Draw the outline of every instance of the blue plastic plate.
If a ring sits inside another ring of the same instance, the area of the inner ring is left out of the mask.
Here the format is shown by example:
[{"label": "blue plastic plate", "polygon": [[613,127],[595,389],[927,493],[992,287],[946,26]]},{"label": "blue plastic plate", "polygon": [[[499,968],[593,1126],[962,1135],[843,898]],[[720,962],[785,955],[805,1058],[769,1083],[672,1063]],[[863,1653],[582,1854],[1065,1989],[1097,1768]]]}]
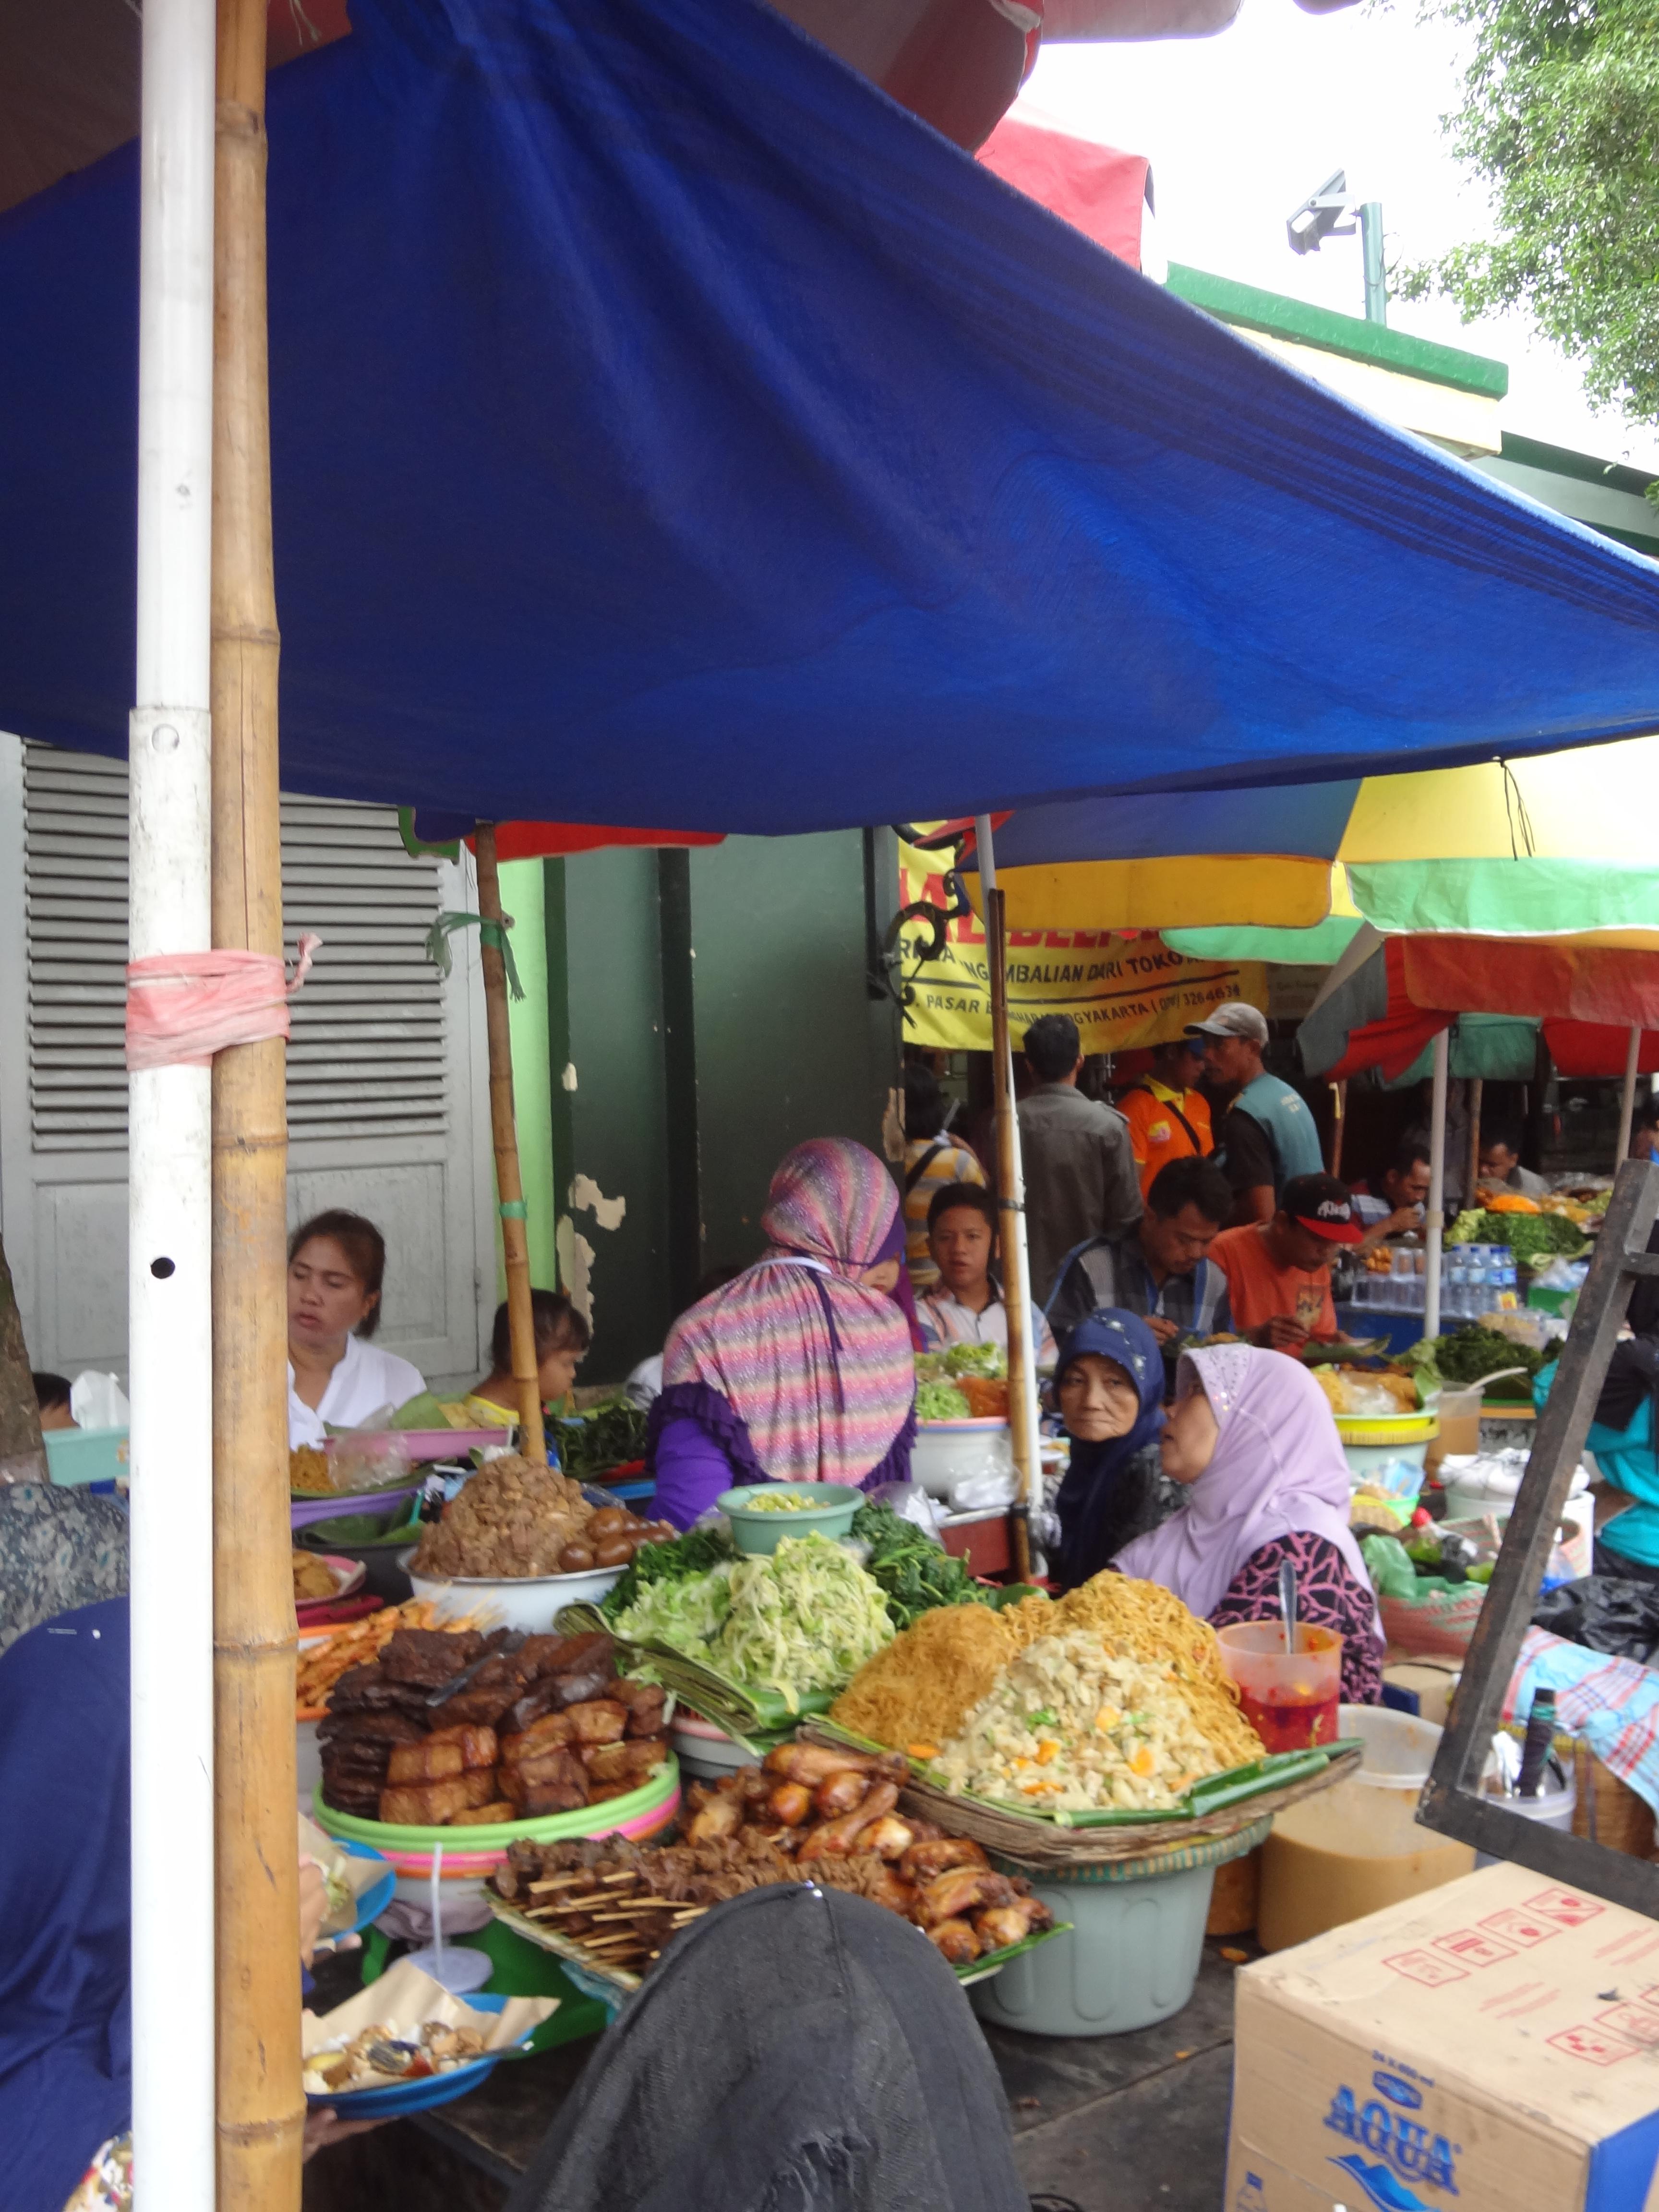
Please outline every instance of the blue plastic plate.
[{"label": "blue plastic plate", "polygon": [[388,1909],[395,1893],[396,1872],[380,1852],[368,1845],[356,1841],[344,1841],[342,1847],[346,1854],[355,1858],[379,1861],[386,1867],[384,1876],[358,1899],[357,1916],[347,1933],[359,1934]]},{"label": "blue plastic plate", "polygon": [[[411,2113],[440,2106],[465,2095],[484,2081],[503,2058],[516,2054],[497,2051],[452,2071],[377,2088],[327,2094],[307,2094],[311,2107],[334,2109],[343,2120]],[[508,2002],[507,1996],[477,1992],[464,2001],[477,2011],[500,2013]]]}]

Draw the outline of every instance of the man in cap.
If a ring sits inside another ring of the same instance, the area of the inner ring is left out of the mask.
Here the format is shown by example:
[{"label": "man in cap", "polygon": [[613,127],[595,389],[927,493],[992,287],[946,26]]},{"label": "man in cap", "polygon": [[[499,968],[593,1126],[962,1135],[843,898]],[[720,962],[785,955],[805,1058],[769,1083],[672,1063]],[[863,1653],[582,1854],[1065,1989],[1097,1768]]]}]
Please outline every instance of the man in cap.
[{"label": "man in cap", "polygon": [[1307,1340],[1340,1341],[1330,1285],[1330,1265],[1334,1246],[1358,1244],[1364,1234],[1351,1194],[1337,1179],[1321,1172],[1294,1176],[1285,1183],[1278,1209],[1265,1221],[1247,1223],[1222,1232],[1210,1245],[1207,1257],[1224,1272],[1235,1326],[1253,1343],[1297,1356]]},{"label": "man in cap", "polygon": [[1235,1225],[1272,1220],[1285,1185],[1291,1178],[1322,1172],[1323,1161],[1313,1117],[1305,1102],[1290,1085],[1265,1071],[1261,1061],[1269,1035],[1266,1018],[1257,1008],[1243,1002],[1225,1002],[1185,1031],[1201,1044],[1207,1086],[1222,1115],[1217,1127],[1217,1159],[1233,1189]]}]

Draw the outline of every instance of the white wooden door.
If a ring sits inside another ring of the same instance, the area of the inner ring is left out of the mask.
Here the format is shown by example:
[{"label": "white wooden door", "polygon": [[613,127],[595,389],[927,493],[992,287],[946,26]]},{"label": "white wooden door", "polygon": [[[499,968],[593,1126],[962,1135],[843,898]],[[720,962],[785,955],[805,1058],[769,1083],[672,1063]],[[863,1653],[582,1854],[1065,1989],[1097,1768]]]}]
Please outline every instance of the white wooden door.
[{"label": "white wooden door", "polygon": [[[467,870],[406,855],[392,809],[283,797],[283,844],[286,942],[314,929],[325,941],[306,987],[295,1001],[288,1081],[289,1226],[324,1206],[345,1206],[376,1221],[388,1242],[382,1341],[441,1384],[474,1379],[494,1285],[482,1015],[476,944],[463,937],[447,982],[424,957],[423,939],[440,907],[477,907]],[[125,1373],[126,1346],[126,1084],[122,1048],[126,923],[127,781],[125,764],[0,737],[0,1218],[34,1365],[69,1374],[90,1364]]]}]

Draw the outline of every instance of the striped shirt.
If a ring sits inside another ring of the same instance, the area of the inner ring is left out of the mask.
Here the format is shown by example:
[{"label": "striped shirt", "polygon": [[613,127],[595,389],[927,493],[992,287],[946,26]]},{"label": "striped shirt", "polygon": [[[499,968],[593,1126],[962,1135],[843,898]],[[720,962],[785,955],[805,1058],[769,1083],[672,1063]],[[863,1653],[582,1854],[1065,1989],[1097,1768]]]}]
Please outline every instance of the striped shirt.
[{"label": "striped shirt", "polygon": [[946,1134],[911,1139],[906,1146],[903,1210],[906,1235],[906,1260],[913,1291],[918,1298],[939,1282],[939,1271],[927,1244],[927,1215],[933,1199],[940,1188],[955,1182],[988,1188],[988,1178],[976,1155],[961,1140]]}]

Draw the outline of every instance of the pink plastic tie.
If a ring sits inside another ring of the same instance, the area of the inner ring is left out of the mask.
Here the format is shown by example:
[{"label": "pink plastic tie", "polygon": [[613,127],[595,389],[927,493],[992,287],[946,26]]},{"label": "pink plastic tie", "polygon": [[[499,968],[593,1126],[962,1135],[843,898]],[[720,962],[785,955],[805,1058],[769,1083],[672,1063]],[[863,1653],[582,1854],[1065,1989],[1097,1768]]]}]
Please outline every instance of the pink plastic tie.
[{"label": "pink plastic tie", "polygon": [[222,1049],[290,1036],[289,1000],[302,986],[322,939],[309,933],[299,938],[297,968],[289,981],[282,957],[235,950],[155,956],[128,963],[125,1036],[127,1069],[137,1072],[173,1066],[207,1066]]}]

